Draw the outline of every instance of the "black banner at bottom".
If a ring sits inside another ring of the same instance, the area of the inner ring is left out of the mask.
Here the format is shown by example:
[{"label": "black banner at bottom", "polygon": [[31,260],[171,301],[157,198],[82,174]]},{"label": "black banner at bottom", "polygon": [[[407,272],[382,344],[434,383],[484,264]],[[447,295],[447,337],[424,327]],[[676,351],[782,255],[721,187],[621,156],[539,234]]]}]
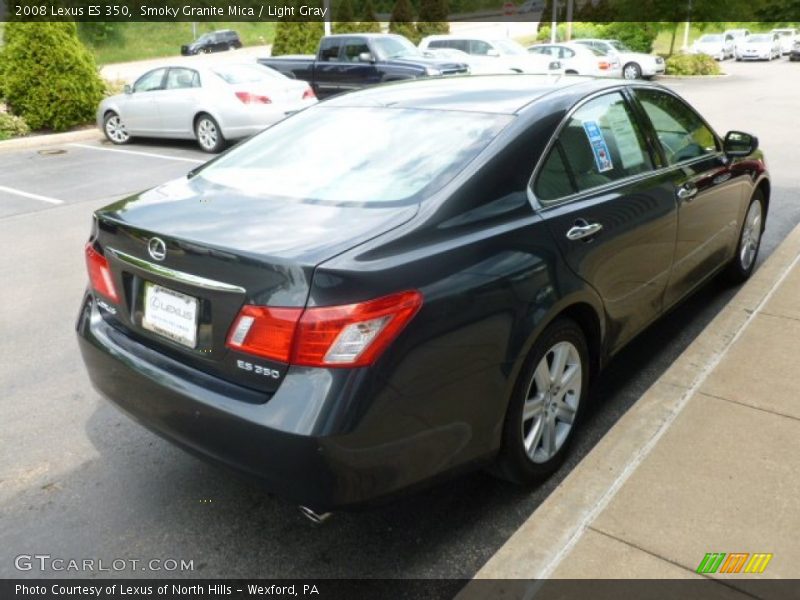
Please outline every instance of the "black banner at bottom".
[{"label": "black banner at bottom", "polygon": [[695,579],[671,580],[492,580],[428,579],[212,580],[190,580],[82,579],[0,580],[0,599],[74,600],[86,598],[105,600],[193,600],[198,598],[213,600],[261,599],[380,600],[406,599],[423,600],[496,600],[575,600],[633,600],[745,600],[750,597],[771,600],[795,600],[800,598],[800,580],[776,580],[736,578],[716,579],[699,577]]}]

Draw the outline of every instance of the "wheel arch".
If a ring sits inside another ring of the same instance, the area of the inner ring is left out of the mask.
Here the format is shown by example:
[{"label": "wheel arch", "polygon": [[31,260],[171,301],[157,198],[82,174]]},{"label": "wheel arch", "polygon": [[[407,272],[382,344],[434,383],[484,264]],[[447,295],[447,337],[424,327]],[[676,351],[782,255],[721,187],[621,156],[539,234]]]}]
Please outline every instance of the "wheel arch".
[{"label": "wheel arch", "polygon": [[754,192],[762,192],[764,199],[764,219],[762,220],[764,227],[766,224],[766,219],[769,213],[769,208],[771,192],[771,184],[768,178],[764,177],[757,183],[754,189]]}]

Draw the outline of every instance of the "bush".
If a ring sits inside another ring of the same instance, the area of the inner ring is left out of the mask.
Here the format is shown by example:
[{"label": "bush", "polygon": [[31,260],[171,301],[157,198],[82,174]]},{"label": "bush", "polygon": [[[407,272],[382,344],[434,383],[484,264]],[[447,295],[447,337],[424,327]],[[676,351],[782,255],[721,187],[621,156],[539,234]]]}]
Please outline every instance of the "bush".
[{"label": "bush", "polygon": [[721,74],[721,70],[717,62],[712,57],[702,54],[680,54],[667,59],[666,64],[666,75],[685,76],[712,75],[717,75]]},{"label": "bush", "polygon": [[389,27],[389,32],[404,36],[410,40],[415,44],[419,43],[420,39],[418,32],[414,23],[414,10],[410,0],[398,0],[392,9]]},{"label": "bush", "polygon": [[6,44],[0,64],[0,77],[6,102],[10,112],[24,118],[30,128],[35,129],[47,128],[58,131],[77,125],[93,121],[97,106],[103,96],[104,87],[91,54],[79,41],[75,24],[70,22],[9,22],[6,28]]},{"label": "bush", "polygon": [[645,22],[610,22],[604,28],[604,33],[603,37],[610,39],[615,39],[619,40],[636,52],[651,53],[658,34],[658,30],[654,24]]},{"label": "bush", "polygon": [[0,111],[0,140],[5,140],[10,138],[24,136],[29,133],[29,127],[23,118],[5,113]]},{"label": "bush", "polygon": [[316,52],[320,39],[324,33],[324,26],[322,22],[307,22],[279,21],[276,25],[275,37],[271,54],[275,56],[290,54],[312,54]]}]

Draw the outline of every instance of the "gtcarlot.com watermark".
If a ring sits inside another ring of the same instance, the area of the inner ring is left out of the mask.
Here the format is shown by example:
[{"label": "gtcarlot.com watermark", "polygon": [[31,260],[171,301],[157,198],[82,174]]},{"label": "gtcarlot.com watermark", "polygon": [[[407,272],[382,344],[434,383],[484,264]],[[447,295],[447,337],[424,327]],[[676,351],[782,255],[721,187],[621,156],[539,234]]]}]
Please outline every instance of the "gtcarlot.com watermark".
[{"label": "gtcarlot.com watermark", "polygon": [[112,572],[137,571],[168,572],[181,572],[194,571],[194,560],[163,558],[142,559],[132,558],[115,558],[111,559],[95,558],[71,558],[55,557],[49,554],[20,554],[15,557],[14,562],[15,568],[19,571],[64,572],[71,573]]}]

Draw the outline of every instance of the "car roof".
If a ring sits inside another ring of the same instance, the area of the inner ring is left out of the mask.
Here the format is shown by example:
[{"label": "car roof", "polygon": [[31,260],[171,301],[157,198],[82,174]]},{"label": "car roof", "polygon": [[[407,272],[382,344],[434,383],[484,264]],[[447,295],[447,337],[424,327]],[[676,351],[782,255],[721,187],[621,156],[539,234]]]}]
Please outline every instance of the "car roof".
[{"label": "car roof", "polygon": [[422,79],[388,84],[342,95],[326,100],[323,104],[327,106],[356,107],[382,107],[461,111],[503,114],[515,114],[539,99],[569,89],[569,95],[583,96],[607,88],[618,88],[626,84],[621,80],[598,79],[589,77],[515,74],[502,75],[475,75],[471,76]]},{"label": "car roof", "polygon": [[463,35],[459,34],[440,34],[428,36],[422,39],[424,41],[445,40],[449,39],[464,40],[494,41],[499,40],[510,39],[503,36],[490,36],[471,34],[468,33]]}]

